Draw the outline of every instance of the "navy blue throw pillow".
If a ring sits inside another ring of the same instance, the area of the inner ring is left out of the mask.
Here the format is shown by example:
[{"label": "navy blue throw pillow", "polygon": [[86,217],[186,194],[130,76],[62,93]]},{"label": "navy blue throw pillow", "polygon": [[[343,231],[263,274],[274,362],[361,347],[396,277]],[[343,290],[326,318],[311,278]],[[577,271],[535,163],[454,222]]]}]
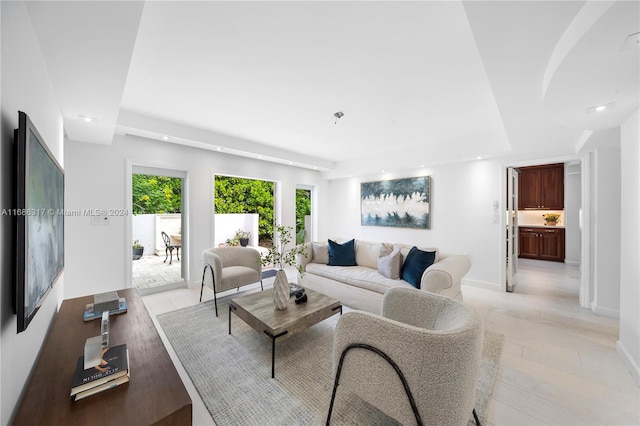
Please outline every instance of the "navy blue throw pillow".
[{"label": "navy blue throw pillow", "polygon": [[420,287],[422,275],[426,269],[434,263],[436,254],[436,251],[423,251],[414,246],[409,252],[402,268],[401,278],[413,286],[419,289]]},{"label": "navy blue throw pillow", "polygon": [[342,244],[336,242],[329,239],[328,242],[328,248],[329,260],[328,265],[335,266],[357,266],[355,254],[355,240],[353,239]]}]

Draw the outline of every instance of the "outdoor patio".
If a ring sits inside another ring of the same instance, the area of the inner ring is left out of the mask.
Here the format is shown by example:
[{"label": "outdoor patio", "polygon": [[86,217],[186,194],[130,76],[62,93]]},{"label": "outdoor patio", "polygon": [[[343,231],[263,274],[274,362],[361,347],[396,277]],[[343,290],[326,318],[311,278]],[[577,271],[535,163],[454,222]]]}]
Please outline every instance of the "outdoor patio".
[{"label": "outdoor patio", "polygon": [[133,286],[139,290],[148,289],[161,286],[178,283],[183,281],[181,274],[181,261],[177,259],[175,253],[171,265],[169,263],[169,259],[164,263],[165,255],[159,256],[154,255],[144,256],[137,260],[132,261],[132,276]]}]

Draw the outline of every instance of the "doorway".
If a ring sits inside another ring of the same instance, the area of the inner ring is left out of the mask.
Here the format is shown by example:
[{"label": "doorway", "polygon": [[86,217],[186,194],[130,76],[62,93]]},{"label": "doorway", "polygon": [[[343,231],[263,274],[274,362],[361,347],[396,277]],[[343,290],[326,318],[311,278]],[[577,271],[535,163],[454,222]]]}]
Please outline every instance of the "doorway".
[{"label": "doorway", "polygon": [[131,210],[133,214],[131,222],[131,234],[133,243],[131,265],[132,286],[144,295],[186,286],[185,276],[187,255],[186,250],[185,216],[186,173],[181,171],[139,166],[133,166],[131,178]]},{"label": "doorway", "polygon": [[[505,291],[513,291],[518,283],[518,271],[521,266],[517,260],[523,249],[526,253],[526,257],[532,258],[531,246],[541,251],[537,255],[544,254],[555,247],[555,242],[546,234],[532,243],[528,230],[539,237],[538,228],[548,228],[548,233],[562,231],[563,236],[561,261],[537,260],[526,259],[527,272],[533,266],[533,270],[566,271],[573,277],[577,277],[580,283],[580,305],[586,307],[583,301],[583,292],[586,286],[588,291],[589,279],[588,274],[583,273],[589,262],[585,252],[585,225],[588,225],[588,211],[584,212],[584,206],[588,206],[588,200],[584,195],[588,188],[589,182],[584,175],[585,165],[584,160],[570,159],[563,162],[564,172],[561,178],[564,184],[563,189],[562,203],[557,212],[553,209],[552,213],[561,213],[561,220],[554,226],[546,225],[544,215],[550,212],[539,206],[527,206],[527,199],[522,200],[520,190],[525,182],[521,181],[521,175],[514,176],[513,172],[519,169],[527,170],[536,164],[521,164],[505,167],[506,184],[502,187],[506,190],[506,202],[505,235],[506,239],[503,269],[504,273],[503,279]],[[527,283],[525,292],[544,291],[543,287],[538,289],[531,283]],[[548,167],[560,161],[549,161]],[[541,274],[539,283],[546,282]],[[537,185],[543,193],[542,185]],[[520,240],[523,234],[526,241]]]},{"label": "doorway", "polygon": [[312,201],[312,188],[310,187],[298,185],[296,189],[296,244],[301,244],[312,241],[313,230]]}]

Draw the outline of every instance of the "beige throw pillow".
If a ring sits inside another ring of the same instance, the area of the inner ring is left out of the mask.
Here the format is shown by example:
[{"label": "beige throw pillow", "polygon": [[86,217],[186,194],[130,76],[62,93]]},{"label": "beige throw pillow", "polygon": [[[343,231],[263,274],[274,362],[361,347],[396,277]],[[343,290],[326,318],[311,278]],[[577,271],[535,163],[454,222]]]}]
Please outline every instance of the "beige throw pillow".
[{"label": "beige throw pillow", "polygon": [[329,260],[328,249],[328,243],[316,242],[312,242],[313,263],[328,264]]},{"label": "beige throw pillow", "polygon": [[378,259],[377,269],[380,274],[387,278],[394,279],[399,279],[402,265],[402,259],[400,249],[393,249],[393,246],[383,242]]}]

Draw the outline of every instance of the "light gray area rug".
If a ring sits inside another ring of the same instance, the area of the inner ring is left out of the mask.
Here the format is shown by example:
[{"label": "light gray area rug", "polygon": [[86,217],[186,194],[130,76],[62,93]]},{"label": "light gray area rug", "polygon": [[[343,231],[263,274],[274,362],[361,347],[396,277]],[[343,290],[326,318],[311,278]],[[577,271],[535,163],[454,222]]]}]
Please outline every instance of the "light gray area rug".
[{"label": "light gray area rug", "polygon": [[[334,316],[297,335],[277,343],[275,379],[271,379],[271,340],[252,329],[238,317],[232,314],[232,335],[228,335],[228,304],[219,300],[218,305],[220,316],[216,319],[213,301],[159,315],[158,320],[207,408],[218,426],[247,425],[320,425],[325,423],[333,385],[332,355],[334,330],[339,315]],[[504,338],[500,334],[486,332],[482,359],[476,392],[476,410],[483,424],[495,381]],[[331,418],[334,425],[392,425],[396,422],[362,400],[339,389]],[[471,416],[469,425],[476,425]]]}]

